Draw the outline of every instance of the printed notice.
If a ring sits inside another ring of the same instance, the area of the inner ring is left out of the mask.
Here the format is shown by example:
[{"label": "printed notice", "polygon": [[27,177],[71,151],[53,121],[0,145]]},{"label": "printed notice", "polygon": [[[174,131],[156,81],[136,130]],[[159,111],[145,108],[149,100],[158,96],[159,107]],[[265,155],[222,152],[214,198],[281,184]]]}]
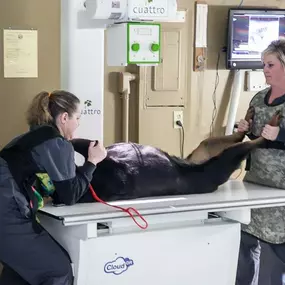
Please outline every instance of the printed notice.
[{"label": "printed notice", "polygon": [[206,48],[207,46],[207,25],[208,9],[208,5],[206,4],[197,4],[197,10],[196,29],[196,42],[195,44],[196,48]]},{"label": "printed notice", "polygon": [[4,52],[4,78],[38,78],[38,35],[37,31],[33,30],[15,30],[5,29],[3,34]]}]

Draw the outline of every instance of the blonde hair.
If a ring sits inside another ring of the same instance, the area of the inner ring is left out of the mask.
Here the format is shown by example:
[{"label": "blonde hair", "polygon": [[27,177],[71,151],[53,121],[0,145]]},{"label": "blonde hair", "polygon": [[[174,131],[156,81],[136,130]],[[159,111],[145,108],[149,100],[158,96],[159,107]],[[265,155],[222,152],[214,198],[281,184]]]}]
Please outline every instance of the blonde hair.
[{"label": "blonde hair", "polygon": [[58,115],[62,113],[67,112],[71,116],[77,111],[78,105],[81,101],[75,95],[69,92],[60,90],[49,93],[45,91],[41,92],[34,97],[29,107],[28,108],[26,117],[27,119],[27,123],[31,126],[41,125],[54,123]]},{"label": "blonde hair", "polygon": [[272,41],[269,45],[262,53],[262,58],[266,55],[275,55],[285,69],[285,39],[284,37],[280,37],[278,40]]}]

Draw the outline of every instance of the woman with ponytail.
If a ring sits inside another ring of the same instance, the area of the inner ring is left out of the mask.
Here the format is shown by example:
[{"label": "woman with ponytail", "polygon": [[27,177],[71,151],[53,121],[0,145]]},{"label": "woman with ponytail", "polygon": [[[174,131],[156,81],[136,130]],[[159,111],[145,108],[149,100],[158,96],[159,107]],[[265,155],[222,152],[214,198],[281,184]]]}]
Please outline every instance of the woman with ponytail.
[{"label": "woman with ponytail", "polygon": [[69,256],[51,237],[40,224],[36,216],[37,210],[43,207],[45,199],[53,199],[54,203],[62,203],[68,205],[76,203],[86,192],[97,164],[106,157],[106,151],[100,142],[95,147],[95,142],[91,142],[88,151],[88,159],[82,167],[76,167],[74,160],[74,150],[70,141],[79,124],[80,117],[79,100],[73,93],[59,90],[51,93],[42,92],[35,96],[30,105],[27,112],[27,121],[30,127],[30,131],[14,139],[0,151],[0,260],[4,265],[4,269],[0,279],[0,285],[60,285],[71,285],[73,278]]}]

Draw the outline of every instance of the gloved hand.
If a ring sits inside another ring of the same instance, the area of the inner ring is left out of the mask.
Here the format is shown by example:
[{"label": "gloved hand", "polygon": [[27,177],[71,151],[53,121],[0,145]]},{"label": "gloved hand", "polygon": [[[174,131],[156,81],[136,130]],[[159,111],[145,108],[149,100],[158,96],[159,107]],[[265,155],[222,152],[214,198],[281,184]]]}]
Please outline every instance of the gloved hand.
[{"label": "gloved hand", "polygon": [[261,136],[266,139],[271,141],[275,141],[279,133],[280,129],[280,127],[276,126],[271,126],[267,124],[266,124],[262,131]]}]

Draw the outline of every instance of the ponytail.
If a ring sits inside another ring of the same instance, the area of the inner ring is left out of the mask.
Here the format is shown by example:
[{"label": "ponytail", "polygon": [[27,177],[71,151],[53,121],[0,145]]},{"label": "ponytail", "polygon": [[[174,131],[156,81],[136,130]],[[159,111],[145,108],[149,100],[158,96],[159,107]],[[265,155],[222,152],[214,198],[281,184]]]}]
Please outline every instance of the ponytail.
[{"label": "ponytail", "polygon": [[43,91],[35,96],[30,105],[27,111],[27,123],[31,126],[47,124],[53,123],[53,119],[50,113],[49,108],[49,98],[50,94],[47,92]]},{"label": "ponytail", "polygon": [[56,119],[61,113],[66,112],[71,116],[74,112],[75,113],[81,101],[73,94],[69,92],[61,90],[57,90],[50,93],[44,91],[35,96],[30,105],[27,111],[27,123],[31,126],[35,126],[39,125],[55,123]]}]

